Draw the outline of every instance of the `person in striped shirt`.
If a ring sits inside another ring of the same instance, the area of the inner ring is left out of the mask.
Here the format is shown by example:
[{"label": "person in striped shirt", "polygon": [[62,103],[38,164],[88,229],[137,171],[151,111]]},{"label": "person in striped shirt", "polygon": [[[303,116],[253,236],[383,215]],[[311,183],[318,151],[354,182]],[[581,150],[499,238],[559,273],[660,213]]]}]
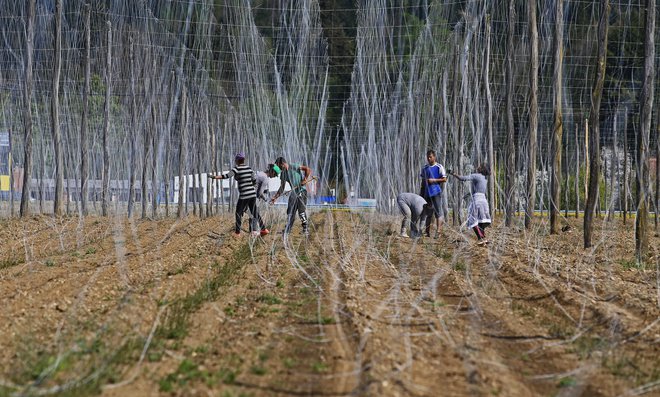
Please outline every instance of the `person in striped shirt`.
[{"label": "person in striped shirt", "polygon": [[238,185],[239,197],[236,207],[235,218],[235,235],[239,237],[242,223],[242,218],[247,209],[249,210],[252,217],[257,220],[261,229],[260,234],[262,236],[267,235],[269,232],[258,212],[256,204],[257,196],[255,185],[256,181],[254,172],[251,167],[245,164],[245,155],[242,151],[235,155],[235,165],[228,173],[219,176],[209,175],[210,179],[226,179],[234,177]]}]

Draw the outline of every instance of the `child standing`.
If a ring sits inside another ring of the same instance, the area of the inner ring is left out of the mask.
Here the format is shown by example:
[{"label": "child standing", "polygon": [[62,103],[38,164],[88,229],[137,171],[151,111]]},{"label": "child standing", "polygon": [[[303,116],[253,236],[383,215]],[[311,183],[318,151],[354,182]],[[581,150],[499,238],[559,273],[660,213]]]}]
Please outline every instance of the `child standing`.
[{"label": "child standing", "polygon": [[467,222],[468,226],[473,229],[478,239],[478,243],[481,245],[489,243],[485,237],[485,228],[491,225],[491,220],[488,202],[486,198],[487,184],[487,178],[489,175],[488,167],[482,164],[477,168],[477,172],[466,176],[457,175],[449,171],[451,175],[462,181],[471,181],[471,185],[472,199],[468,208],[468,218]]},{"label": "child standing", "polygon": [[235,166],[226,174],[218,176],[208,175],[212,179],[227,179],[233,176],[237,181],[239,193],[239,198],[236,205],[235,220],[235,235],[239,237],[242,223],[242,218],[247,209],[249,210],[252,217],[257,220],[261,229],[260,236],[268,235],[269,231],[265,226],[261,217],[258,212],[256,204],[257,194],[255,188],[255,179],[254,172],[251,167],[245,165],[245,155],[242,151],[235,155]]},{"label": "child standing", "polygon": [[[438,238],[441,230],[444,219],[443,208],[442,184],[448,181],[444,167],[437,162],[436,152],[433,150],[428,150],[426,155],[428,164],[423,167],[420,176],[422,179],[422,189],[425,194],[425,198],[431,203],[433,212],[436,219],[436,229],[435,238]],[[426,233],[430,238],[430,228],[427,228]]]}]

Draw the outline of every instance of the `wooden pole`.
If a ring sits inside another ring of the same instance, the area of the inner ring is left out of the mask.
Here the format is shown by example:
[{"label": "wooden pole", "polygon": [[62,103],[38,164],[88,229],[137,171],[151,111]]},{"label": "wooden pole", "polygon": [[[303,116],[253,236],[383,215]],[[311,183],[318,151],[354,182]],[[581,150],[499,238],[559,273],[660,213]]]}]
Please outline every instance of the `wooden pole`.
[{"label": "wooden pole", "polygon": [[536,200],[536,167],[538,123],[538,82],[539,60],[539,49],[537,19],[537,0],[530,0],[528,3],[528,18],[530,54],[530,96],[528,150],[527,196],[527,203],[525,221],[525,228],[530,229],[533,218]]},{"label": "wooden pole", "polygon": [[560,213],[561,167],[563,126],[562,103],[563,77],[563,37],[564,23],[563,0],[556,0],[556,17],[554,41],[555,43],[553,85],[554,116],[552,142],[552,163],[550,213],[550,233],[554,234],[558,233],[558,220]]},{"label": "wooden pole", "polygon": [[623,168],[624,168],[622,181],[623,185],[623,224],[625,225],[627,220],[628,204],[628,165],[628,144],[627,140],[628,130],[628,114],[627,111],[624,115],[624,124],[623,143],[623,147],[624,161]]},{"label": "wooden pole", "polygon": [[25,79],[25,83],[23,89],[23,101],[24,143],[24,163],[23,182],[20,207],[20,217],[25,217],[29,215],[29,207],[31,186],[32,160],[32,148],[33,144],[32,131],[31,106],[32,99],[33,77],[34,34],[34,29],[36,9],[36,0],[29,0],[27,4],[27,10],[26,17],[27,21],[26,42],[26,50],[24,55]]},{"label": "wooden pole", "polygon": [[601,169],[600,158],[600,109],[606,70],[607,54],[607,38],[609,23],[610,7],[609,0],[601,0],[601,16],[598,31],[598,42],[597,71],[591,101],[592,104],[589,117],[591,122],[592,130],[590,137],[590,156],[589,179],[587,201],[585,206],[584,227],[584,248],[592,247],[593,217],[599,193],[599,185]]},{"label": "wooden pole", "polygon": [[186,111],[187,103],[187,94],[185,86],[182,89],[181,114],[180,120],[181,124],[181,129],[179,147],[179,179],[178,183],[179,192],[178,199],[177,218],[182,218],[184,214],[184,191],[185,187],[184,178],[187,179],[185,172],[185,168],[187,161],[187,151],[186,147],[187,135],[187,109]]},{"label": "wooden pole", "polygon": [[487,115],[488,143],[488,158],[490,175],[489,176],[489,204],[491,215],[491,219],[494,219],[496,206],[495,181],[495,164],[494,143],[493,132],[494,128],[493,117],[493,103],[489,77],[490,65],[491,39],[491,28],[492,22],[490,14],[486,16],[486,50],[484,70],[484,82],[486,93]]},{"label": "wooden pole", "polygon": [[506,79],[507,81],[506,98],[507,141],[505,183],[506,187],[505,218],[505,225],[511,227],[515,210],[513,204],[514,202],[516,169],[515,164],[515,136],[513,92],[514,90],[513,58],[514,48],[514,33],[516,17],[515,10],[515,0],[509,0],[507,39],[506,70]]},{"label": "wooden pole", "polygon": [[640,130],[637,141],[637,162],[636,185],[638,196],[636,222],[635,226],[636,258],[638,263],[644,263],[648,254],[648,204],[650,184],[649,169],[649,154],[651,123],[654,99],[655,55],[655,14],[656,0],[646,0],[645,47],[644,75],[642,89],[640,95]]},{"label": "wooden pole", "polygon": [[110,21],[106,21],[107,31],[106,67],[105,74],[105,81],[106,85],[105,94],[103,135],[102,139],[103,151],[102,192],[102,216],[108,216],[110,174],[109,176],[110,166],[109,139],[111,101],[112,51],[112,25]]},{"label": "wooden pole", "polygon": [[129,52],[130,74],[130,89],[131,111],[131,129],[129,138],[130,148],[129,190],[128,195],[128,205],[127,214],[130,219],[133,214],[135,195],[136,172],[137,160],[137,108],[135,84],[136,83],[135,68],[136,70],[133,34],[131,33],[129,40]]},{"label": "wooden pole", "polygon": [[55,170],[55,183],[54,214],[60,217],[63,213],[63,193],[64,177],[63,154],[62,139],[60,127],[59,110],[59,92],[61,69],[61,32],[62,0],[57,0],[55,4],[55,23],[54,46],[54,59],[51,104],[51,128],[54,146]]},{"label": "wooden pole", "polygon": [[581,166],[580,157],[580,152],[579,129],[579,122],[575,124],[575,136],[576,152],[575,175],[574,185],[575,201],[575,219],[579,218],[580,200],[580,170]]},{"label": "wooden pole", "polygon": [[88,135],[89,99],[91,91],[91,66],[90,62],[91,52],[91,7],[89,3],[84,4],[85,34],[85,42],[84,63],[85,73],[84,80],[83,103],[80,134],[81,166],[80,173],[81,177],[80,181],[81,203],[80,209],[83,216],[87,215],[88,211],[87,207],[88,195],[88,181],[89,171],[88,158],[89,154]]},{"label": "wooden pole", "polygon": [[615,197],[619,190],[616,176],[618,168],[617,138],[618,120],[618,115],[619,114],[615,113],[613,121],[612,153],[610,164],[610,199],[608,215],[607,219],[611,222],[614,216],[615,208]]}]

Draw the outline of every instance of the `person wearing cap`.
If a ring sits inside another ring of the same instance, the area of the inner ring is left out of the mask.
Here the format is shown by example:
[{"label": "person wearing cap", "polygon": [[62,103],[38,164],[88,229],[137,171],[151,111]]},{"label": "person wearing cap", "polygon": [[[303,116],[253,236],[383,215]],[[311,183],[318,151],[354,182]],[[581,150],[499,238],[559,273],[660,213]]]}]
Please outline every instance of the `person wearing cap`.
[{"label": "person wearing cap", "polygon": [[242,223],[242,218],[247,209],[249,210],[252,218],[258,222],[261,229],[260,236],[268,235],[269,231],[265,226],[261,216],[259,215],[256,203],[257,197],[257,193],[254,185],[256,181],[254,172],[251,167],[245,164],[245,155],[242,151],[235,155],[235,165],[228,173],[219,176],[209,175],[210,179],[226,179],[234,177],[238,185],[239,197],[236,207],[235,218],[235,235],[239,237]]},{"label": "person wearing cap", "polygon": [[306,213],[307,193],[305,186],[312,176],[312,170],[307,166],[295,163],[290,164],[282,157],[278,157],[274,164],[280,171],[273,170],[280,178],[281,184],[277,192],[271,200],[273,204],[284,191],[287,181],[292,189],[288,200],[287,211],[287,224],[284,231],[285,234],[290,233],[292,227],[295,219],[295,213],[297,212],[300,218],[304,235],[309,235],[308,221]]},{"label": "person wearing cap", "polygon": [[270,163],[267,167],[266,171],[256,171],[256,184],[257,198],[267,202],[268,200],[269,186],[270,178],[274,178],[278,176],[281,170],[274,164]]}]

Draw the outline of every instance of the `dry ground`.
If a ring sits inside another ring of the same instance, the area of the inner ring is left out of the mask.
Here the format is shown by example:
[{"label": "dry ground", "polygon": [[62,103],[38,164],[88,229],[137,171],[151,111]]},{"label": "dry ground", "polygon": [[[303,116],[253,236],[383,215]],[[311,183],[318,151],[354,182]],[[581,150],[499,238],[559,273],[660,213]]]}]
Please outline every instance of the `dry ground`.
[{"label": "dry ground", "polygon": [[0,395],[207,396],[583,396],[660,395],[660,302],[659,237],[652,237],[649,262],[641,268],[633,261],[634,240],[632,223],[598,221],[595,250],[583,250],[579,223],[560,235],[548,235],[545,219],[538,219],[532,231],[496,227],[487,231],[493,243],[484,248],[475,246],[473,236],[447,226],[441,239],[412,240],[395,237],[397,219],[378,215],[326,211],[312,215],[313,233],[307,242],[297,231],[287,239],[276,233],[257,239],[231,237],[231,216],[143,221],[108,218],[39,218],[0,221],[0,296],[4,307],[0,314]]}]

